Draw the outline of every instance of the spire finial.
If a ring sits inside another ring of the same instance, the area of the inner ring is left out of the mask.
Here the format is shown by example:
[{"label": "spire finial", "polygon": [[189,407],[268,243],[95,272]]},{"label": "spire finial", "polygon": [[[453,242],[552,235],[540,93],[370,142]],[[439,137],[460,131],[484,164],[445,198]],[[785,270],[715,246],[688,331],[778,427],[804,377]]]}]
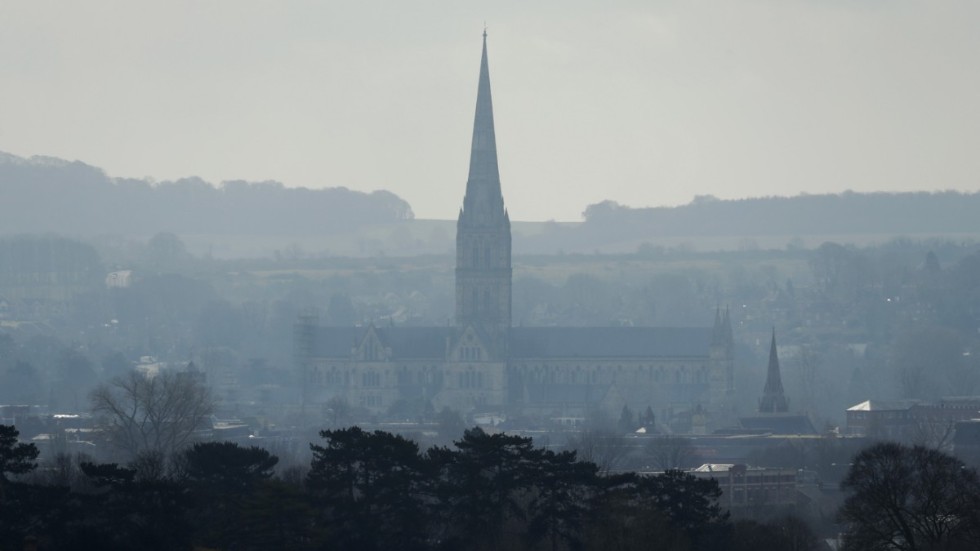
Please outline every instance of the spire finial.
[{"label": "spire finial", "polygon": [[469,174],[464,199],[464,211],[472,211],[479,204],[483,205],[479,210],[486,210],[485,214],[496,219],[503,214],[503,200],[501,194],[496,149],[487,50],[486,31],[485,29],[482,44],[482,52],[474,122]]},{"label": "spire finial", "polygon": [[484,41],[487,37],[487,25],[485,20],[484,23],[484,28],[483,35]]}]

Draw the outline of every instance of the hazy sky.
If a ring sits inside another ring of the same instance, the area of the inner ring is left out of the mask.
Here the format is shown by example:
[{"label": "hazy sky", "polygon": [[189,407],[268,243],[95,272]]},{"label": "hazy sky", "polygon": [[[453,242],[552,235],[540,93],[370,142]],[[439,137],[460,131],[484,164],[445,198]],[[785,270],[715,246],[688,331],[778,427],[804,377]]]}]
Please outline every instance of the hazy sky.
[{"label": "hazy sky", "polygon": [[477,83],[481,34],[486,21],[503,192],[513,220],[575,220],[588,204],[608,199],[633,206],[679,205],[705,193],[725,198],[822,192],[980,188],[980,1],[760,0],[592,2],[327,1],[169,0],[165,2],[4,0],[0,2],[0,150],[23,156],[50,155],[100,166],[113,176],[171,179],[195,175],[216,183],[230,179],[277,180],[289,186],[343,186],[360,190],[389,189],[409,201],[419,218],[454,218],[463,199]]}]

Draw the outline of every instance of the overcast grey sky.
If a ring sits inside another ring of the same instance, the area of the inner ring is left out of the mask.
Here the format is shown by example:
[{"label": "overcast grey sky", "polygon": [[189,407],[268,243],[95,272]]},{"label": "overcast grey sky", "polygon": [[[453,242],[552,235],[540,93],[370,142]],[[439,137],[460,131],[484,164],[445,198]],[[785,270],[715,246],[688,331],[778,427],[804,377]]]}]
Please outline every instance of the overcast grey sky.
[{"label": "overcast grey sky", "polygon": [[633,206],[675,205],[707,193],[725,198],[824,192],[980,189],[980,1],[837,0],[656,1],[598,2],[321,1],[173,0],[165,1],[0,1],[0,150],[23,156],[50,155],[100,166],[113,176],[171,179],[196,175],[210,181],[275,179],[289,186],[389,189],[409,201],[419,218],[455,218],[464,190],[483,26],[486,20],[503,191],[513,220],[576,220],[587,205],[607,198]]}]

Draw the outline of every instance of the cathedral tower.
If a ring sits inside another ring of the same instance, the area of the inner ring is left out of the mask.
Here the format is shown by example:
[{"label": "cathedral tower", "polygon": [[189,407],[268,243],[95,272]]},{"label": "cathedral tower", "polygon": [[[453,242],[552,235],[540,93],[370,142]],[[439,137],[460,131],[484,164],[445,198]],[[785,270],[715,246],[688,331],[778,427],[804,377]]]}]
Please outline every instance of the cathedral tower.
[{"label": "cathedral tower", "polygon": [[458,218],[456,244],[456,326],[462,329],[473,327],[487,339],[492,359],[506,359],[507,339],[511,321],[511,234],[509,216],[504,206],[498,169],[486,43],[486,32],[484,32],[482,55],[468,178],[464,200]]}]

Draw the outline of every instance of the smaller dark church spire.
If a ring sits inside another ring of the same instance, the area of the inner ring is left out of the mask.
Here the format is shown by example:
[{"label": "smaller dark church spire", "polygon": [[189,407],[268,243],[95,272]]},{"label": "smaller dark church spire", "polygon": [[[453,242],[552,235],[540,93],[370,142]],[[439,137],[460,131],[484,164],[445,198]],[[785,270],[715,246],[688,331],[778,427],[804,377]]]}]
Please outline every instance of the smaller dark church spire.
[{"label": "smaller dark church spire", "polygon": [[786,399],[781,381],[780,370],[777,352],[775,333],[775,329],[773,328],[767,376],[762,398],[759,403],[759,413],[780,413],[788,411],[788,404]]}]

